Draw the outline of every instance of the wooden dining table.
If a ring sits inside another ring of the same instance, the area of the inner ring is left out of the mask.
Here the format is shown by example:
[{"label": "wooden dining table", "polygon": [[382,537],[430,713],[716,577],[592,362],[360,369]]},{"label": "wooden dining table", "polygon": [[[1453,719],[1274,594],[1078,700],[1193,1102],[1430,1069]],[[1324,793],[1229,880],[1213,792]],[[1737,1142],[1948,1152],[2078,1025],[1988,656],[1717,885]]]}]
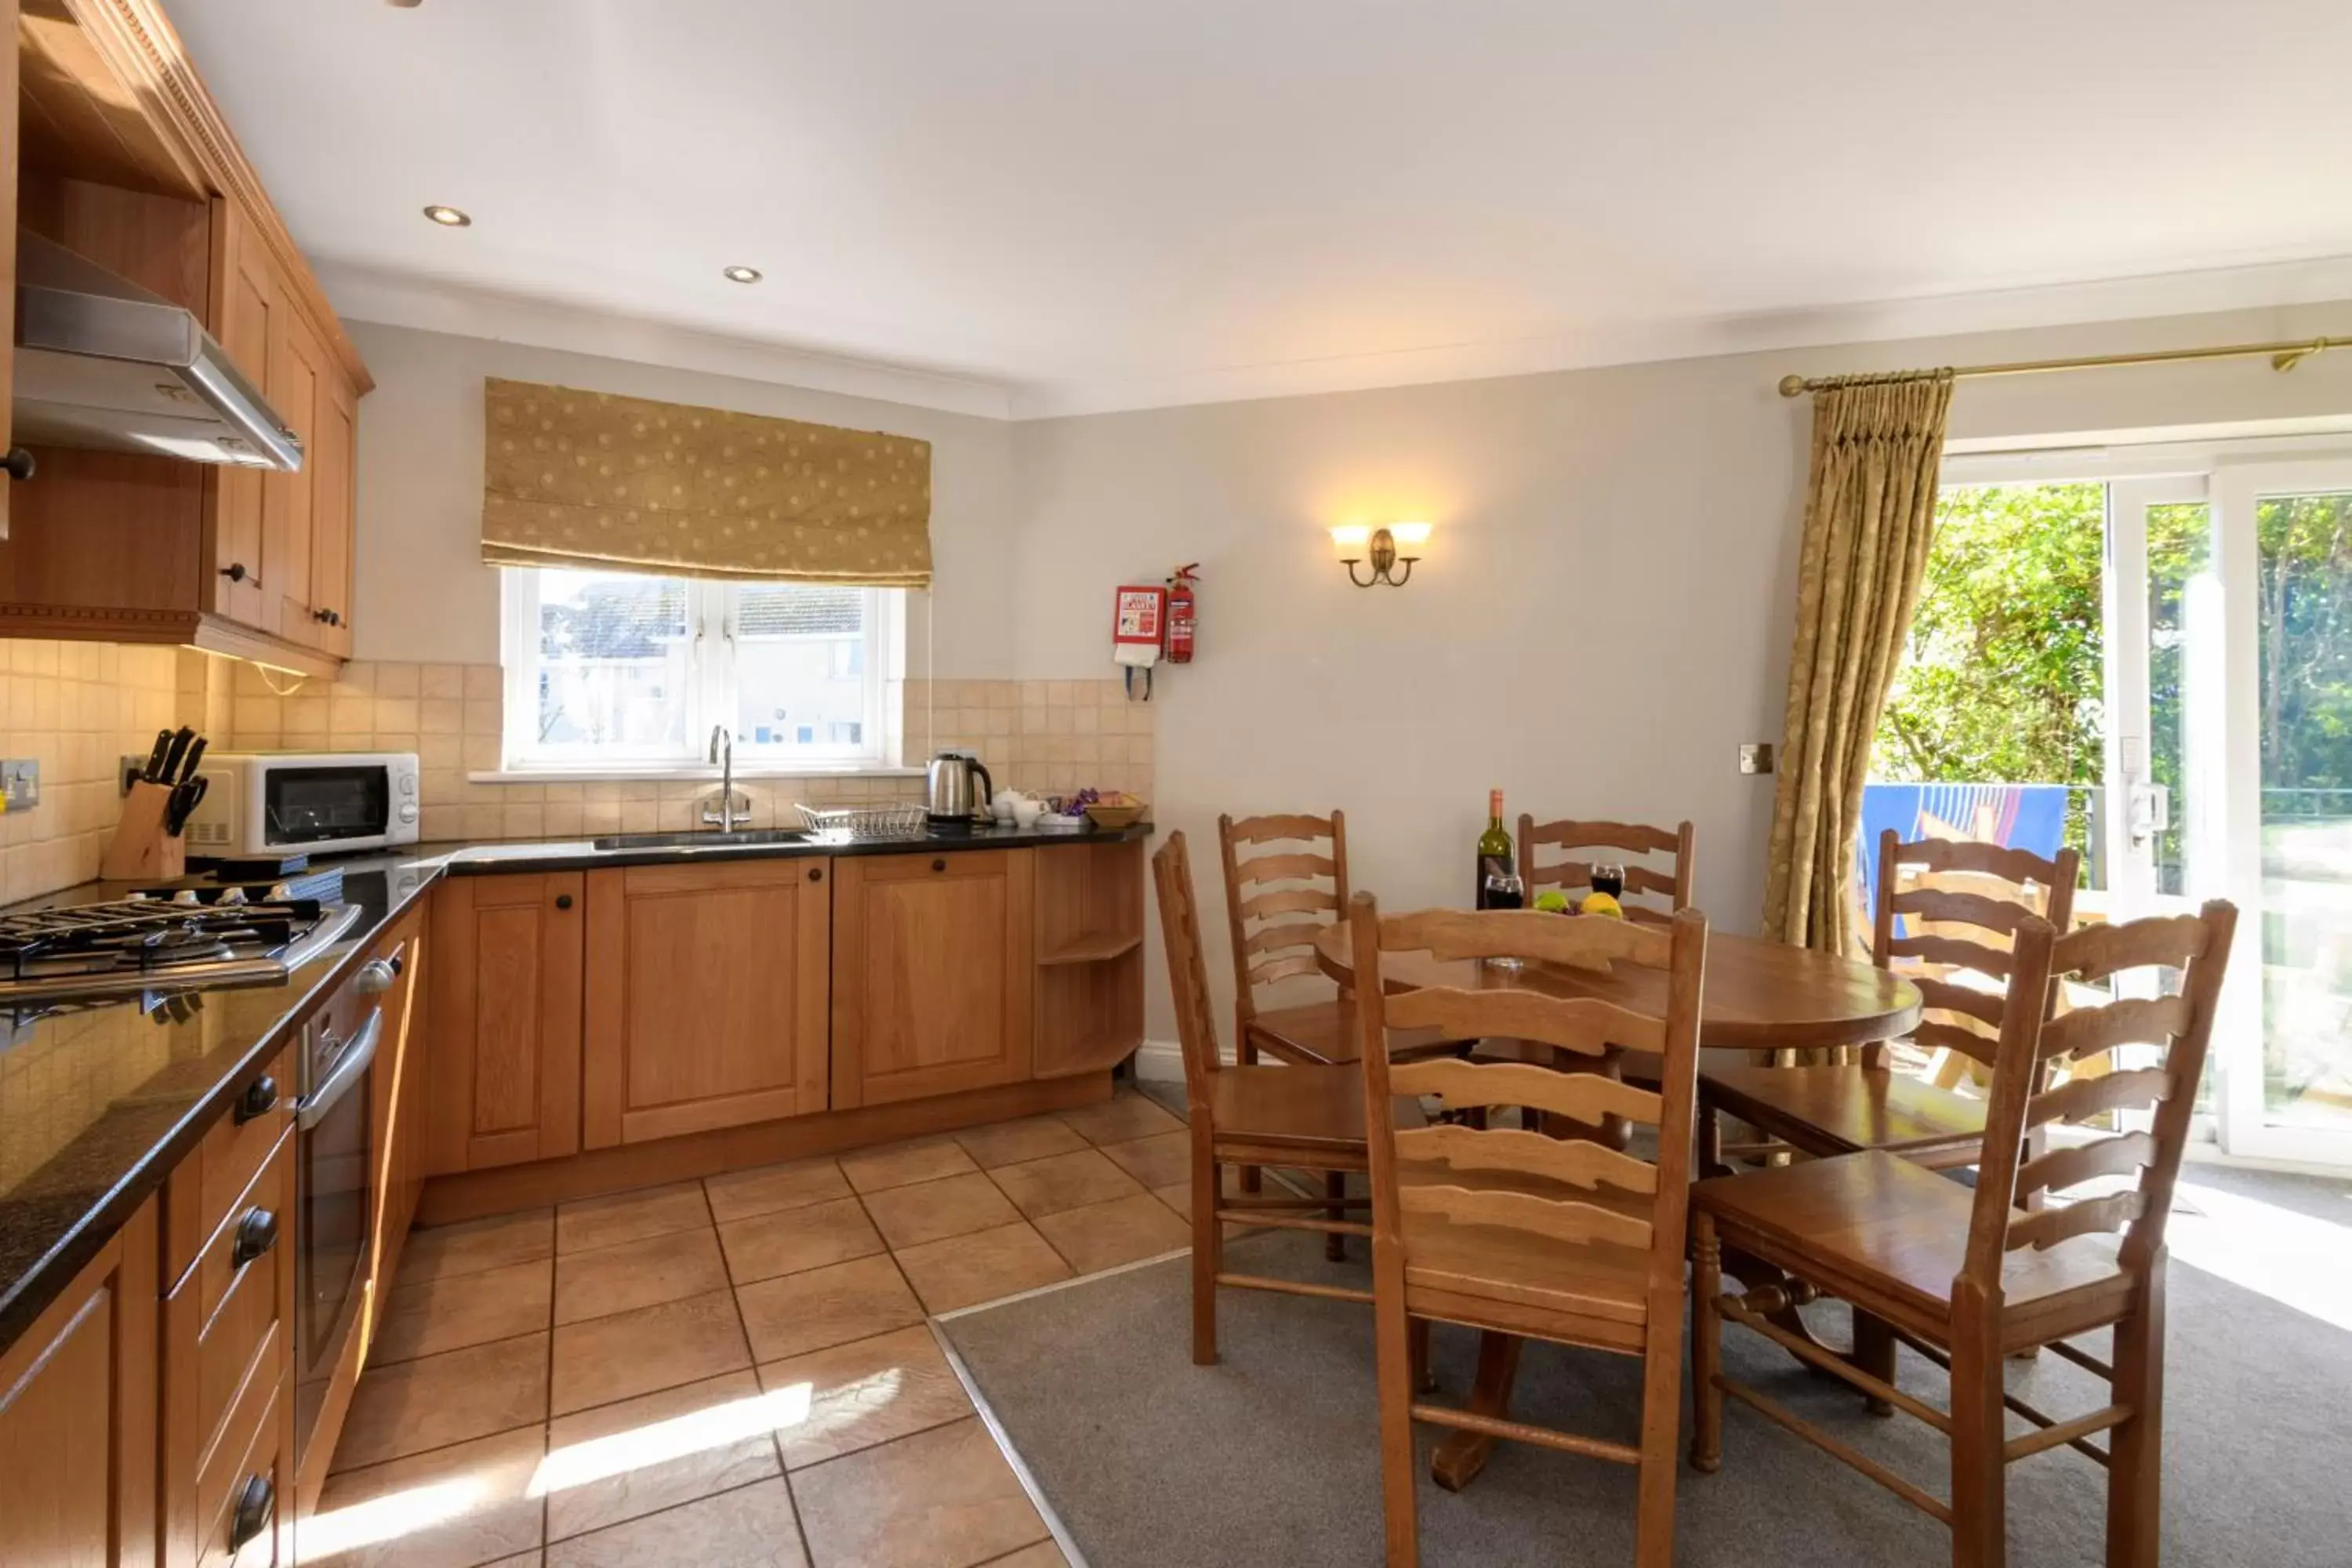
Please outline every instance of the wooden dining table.
[{"label": "wooden dining table", "polygon": [[[1699,1043],[1702,1048],[1761,1052],[1862,1045],[1905,1036],[1920,1022],[1921,994],[1908,981],[1870,963],[1735,933],[1709,931],[1700,1005]],[[1595,997],[1658,1017],[1664,1013],[1667,982],[1664,971],[1621,963],[1603,973],[1529,961],[1515,970],[1475,960],[1440,960],[1429,952],[1390,952],[1381,957],[1382,990],[1394,994],[1435,986],[1493,990],[1524,989],[1560,997]],[[1516,1335],[1483,1331],[1469,1410],[1498,1418],[1507,1412],[1522,1342]],[[1440,1485],[1457,1491],[1475,1477],[1491,1453],[1494,1438],[1457,1430],[1442,1441],[1432,1461],[1432,1476]],[[1354,985],[1351,927],[1343,920],[1315,939],[1318,965],[1346,989]],[[1613,1076],[1621,1065],[1614,1053],[1597,1068]]]}]

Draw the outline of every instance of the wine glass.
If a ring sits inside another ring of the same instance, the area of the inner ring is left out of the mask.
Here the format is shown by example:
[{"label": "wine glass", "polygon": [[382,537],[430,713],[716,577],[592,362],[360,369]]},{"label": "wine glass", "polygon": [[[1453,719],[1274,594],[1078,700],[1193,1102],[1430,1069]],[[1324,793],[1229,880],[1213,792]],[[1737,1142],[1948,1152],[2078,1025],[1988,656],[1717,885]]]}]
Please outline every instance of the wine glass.
[{"label": "wine glass", "polygon": [[[1525,906],[1525,889],[1523,880],[1517,871],[1507,867],[1491,869],[1485,878],[1482,886],[1482,908],[1488,910],[1518,910]],[[1498,955],[1490,957],[1486,961],[1490,966],[1506,970],[1522,969],[1524,961],[1517,956]]]},{"label": "wine glass", "polygon": [[1589,879],[1591,890],[1605,894],[1612,899],[1622,900],[1626,877],[1624,865],[1614,863],[1596,863],[1591,867]]}]

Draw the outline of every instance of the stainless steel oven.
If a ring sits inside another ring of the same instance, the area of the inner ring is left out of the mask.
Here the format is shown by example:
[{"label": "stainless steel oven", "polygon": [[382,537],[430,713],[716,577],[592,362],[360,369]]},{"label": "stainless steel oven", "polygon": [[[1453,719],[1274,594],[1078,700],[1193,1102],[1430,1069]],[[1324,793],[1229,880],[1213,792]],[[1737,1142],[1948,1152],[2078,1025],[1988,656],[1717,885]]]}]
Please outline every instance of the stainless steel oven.
[{"label": "stainless steel oven", "polygon": [[386,1020],[375,1000],[397,972],[374,960],[361,970],[308,1027],[299,1053],[299,1097],[296,1117],[298,1209],[296,1264],[296,1454],[304,1454],[354,1331],[366,1291],[374,1209],[373,1175],[379,1152],[373,1147],[372,1074]]}]

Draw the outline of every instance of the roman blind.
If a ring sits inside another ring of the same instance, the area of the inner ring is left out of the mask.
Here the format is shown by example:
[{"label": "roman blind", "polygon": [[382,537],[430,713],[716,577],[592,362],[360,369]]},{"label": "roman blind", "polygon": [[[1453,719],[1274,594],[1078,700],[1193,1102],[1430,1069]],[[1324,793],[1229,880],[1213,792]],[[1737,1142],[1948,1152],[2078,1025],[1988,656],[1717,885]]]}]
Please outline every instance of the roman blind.
[{"label": "roman blind", "polygon": [[775,417],[493,378],[487,380],[482,558],[489,564],[634,570],[698,577],[891,587],[928,587],[930,444],[912,437],[845,429]]}]

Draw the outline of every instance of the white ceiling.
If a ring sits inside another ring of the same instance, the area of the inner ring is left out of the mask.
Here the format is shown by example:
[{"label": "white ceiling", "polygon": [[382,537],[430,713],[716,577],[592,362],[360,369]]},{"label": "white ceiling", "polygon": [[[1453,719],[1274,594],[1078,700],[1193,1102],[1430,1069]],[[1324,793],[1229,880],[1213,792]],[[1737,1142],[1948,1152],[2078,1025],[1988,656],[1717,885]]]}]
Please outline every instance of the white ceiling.
[{"label": "white ceiling", "polygon": [[[290,224],[348,314],[478,329],[625,317],[795,352],[933,372],[900,379],[913,400],[1039,413],[1400,382],[1863,336],[2352,295],[2351,5],[2322,0],[1979,0],[1961,7],[1845,0],[169,0],[174,21]],[[475,226],[445,231],[418,216],[426,202],[461,206]],[[749,289],[719,277],[738,261],[767,274]]]}]

